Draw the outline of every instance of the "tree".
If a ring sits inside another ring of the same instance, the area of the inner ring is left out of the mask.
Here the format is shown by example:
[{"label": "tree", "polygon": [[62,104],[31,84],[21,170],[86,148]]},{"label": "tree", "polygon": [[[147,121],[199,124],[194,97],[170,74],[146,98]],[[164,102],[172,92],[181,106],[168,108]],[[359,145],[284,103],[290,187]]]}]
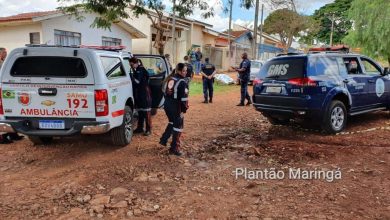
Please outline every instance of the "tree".
[{"label": "tree", "polygon": [[265,19],[264,26],[264,31],[270,34],[278,34],[283,45],[284,52],[287,53],[289,48],[290,48],[293,41],[293,38],[299,36],[300,32],[306,29],[306,18],[300,15],[296,12],[292,10],[288,9],[279,9],[274,11]]},{"label": "tree", "polygon": [[349,19],[353,20],[353,28],[345,39],[346,42],[353,46],[362,48],[364,52],[373,57],[384,57],[390,65],[390,27],[389,23],[390,5],[390,1],[386,0],[373,0],[369,1],[363,0],[355,0],[352,4],[348,14]]},{"label": "tree", "polygon": [[[156,35],[153,46],[157,50],[160,55],[164,55],[165,43],[169,40],[165,33],[171,32],[170,28],[166,25],[163,24],[170,21],[163,15],[166,9],[166,5],[164,5],[164,0],[76,0],[76,4],[71,6],[59,8],[65,12],[76,16],[77,19],[81,20],[85,19],[81,15],[80,11],[92,13],[96,13],[99,15],[90,26],[101,28],[110,28],[111,24],[121,19],[130,18],[132,13],[136,17],[142,15],[146,15],[148,19],[152,22],[152,26],[156,31]],[[201,15],[206,18],[214,15],[214,9],[210,7],[206,0],[170,0],[170,2],[176,1],[171,11],[175,11],[176,15],[180,17],[184,17],[192,14],[194,8],[198,8],[205,12]],[[60,2],[66,2],[70,0],[57,0]]]},{"label": "tree", "polygon": [[337,0],[332,3],[326,5],[315,11],[312,17],[319,25],[319,29],[315,29],[310,33],[309,33],[312,37],[328,44],[330,44],[330,39],[332,23],[332,19],[335,18],[334,22],[333,41],[335,43],[341,43],[342,39],[347,35],[350,29],[352,24],[348,16],[348,11],[351,6],[352,0]]},{"label": "tree", "polygon": [[317,35],[321,27],[319,21],[315,20],[313,16],[307,16],[306,19],[306,29],[301,33],[300,34],[299,42],[308,45],[313,45],[314,40],[317,39]]}]

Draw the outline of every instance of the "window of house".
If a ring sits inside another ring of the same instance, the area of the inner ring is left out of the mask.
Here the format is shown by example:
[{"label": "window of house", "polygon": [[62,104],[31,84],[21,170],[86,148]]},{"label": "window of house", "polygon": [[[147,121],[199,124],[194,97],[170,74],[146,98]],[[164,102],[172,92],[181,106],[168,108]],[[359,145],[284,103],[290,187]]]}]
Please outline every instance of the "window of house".
[{"label": "window of house", "polygon": [[81,43],[81,33],[66,31],[58,30],[54,30],[55,39],[55,43],[56,45],[67,46],[80,45]]},{"label": "window of house", "polygon": [[31,32],[33,33],[29,33],[30,43],[31,44],[40,44],[40,33],[38,32]]},{"label": "window of house", "polygon": [[108,37],[102,37],[102,46],[120,46],[122,42],[121,43],[121,39]]}]

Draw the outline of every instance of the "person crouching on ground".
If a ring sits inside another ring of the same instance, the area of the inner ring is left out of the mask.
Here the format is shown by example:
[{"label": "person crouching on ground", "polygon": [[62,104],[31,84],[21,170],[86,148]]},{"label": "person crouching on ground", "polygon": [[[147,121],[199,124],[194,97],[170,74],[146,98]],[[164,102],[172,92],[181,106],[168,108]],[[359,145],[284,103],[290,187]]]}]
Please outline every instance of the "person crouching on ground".
[{"label": "person crouching on ground", "polygon": [[188,85],[185,79],[187,72],[186,65],[183,63],[178,63],[176,67],[174,75],[171,75],[167,80],[164,96],[165,96],[164,109],[169,121],[164,133],[160,139],[160,145],[166,146],[169,138],[172,134],[172,140],[170,148],[169,153],[177,156],[181,156],[183,154],[180,152],[181,140],[181,135],[183,131],[184,123],[184,115],[189,108],[188,103],[188,93],[189,95]]},{"label": "person crouching on ground", "polygon": [[[138,113],[138,125],[134,133],[144,133],[145,136],[150,136],[152,127],[151,114],[151,102],[152,104],[151,91],[149,85],[149,76],[147,71],[144,67],[140,65],[137,58],[134,57],[130,59],[130,64],[134,72],[133,77],[133,83],[134,87],[133,88],[136,108]],[[144,122],[146,128],[144,132]]]},{"label": "person crouching on ground", "polygon": [[214,65],[210,63],[209,62],[209,58],[205,58],[205,62],[202,66],[202,70],[201,75],[202,73],[203,86],[204,102],[202,103],[212,103],[213,99],[213,90],[214,76],[216,73],[216,69]]}]

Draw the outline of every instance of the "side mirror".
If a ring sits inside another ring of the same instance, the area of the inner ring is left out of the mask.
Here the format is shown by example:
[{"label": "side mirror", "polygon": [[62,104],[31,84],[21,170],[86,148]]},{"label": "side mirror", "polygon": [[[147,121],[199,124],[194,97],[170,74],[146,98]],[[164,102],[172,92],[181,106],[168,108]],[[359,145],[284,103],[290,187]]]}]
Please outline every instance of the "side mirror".
[{"label": "side mirror", "polygon": [[385,76],[390,74],[390,72],[389,67],[385,67],[383,72],[382,75]]}]

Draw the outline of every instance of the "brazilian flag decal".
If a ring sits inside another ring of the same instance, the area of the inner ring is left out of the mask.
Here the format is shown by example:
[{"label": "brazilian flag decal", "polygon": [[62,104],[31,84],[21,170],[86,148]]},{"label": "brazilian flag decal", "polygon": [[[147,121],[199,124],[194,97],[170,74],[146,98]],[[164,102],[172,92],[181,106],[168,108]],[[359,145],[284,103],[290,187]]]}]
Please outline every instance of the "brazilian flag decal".
[{"label": "brazilian flag decal", "polygon": [[2,93],[2,97],[5,99],[14,99],[15,97],[15,92],[12,90],[3,90]]}]

